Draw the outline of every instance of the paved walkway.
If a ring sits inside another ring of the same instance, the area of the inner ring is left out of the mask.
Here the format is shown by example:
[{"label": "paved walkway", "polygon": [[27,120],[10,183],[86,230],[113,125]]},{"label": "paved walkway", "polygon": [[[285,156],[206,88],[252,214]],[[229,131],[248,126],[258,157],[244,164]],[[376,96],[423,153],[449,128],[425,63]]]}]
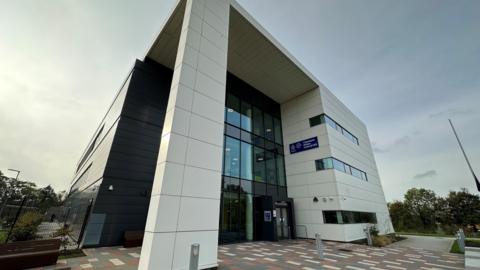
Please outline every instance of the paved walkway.
[{"label": "paved walkway", "polygon": [[449,252],[454,240],[454,238],[439,237],[427,236],[403,235],[402,236],[407,238],[407,239],[394,243],[389,247],[398,247],[417,248],[421,248],[427,250],[443,252]]},{"label": "paved walkway", "polygon": [[[337,270],[344,269],[363,270],[367,269],[378,270],[387,269],[391,270],[424,269],[443,269],[447,270],[464,269],[464,259],[462,255],[408,248],[372,248],[360,245],[331,242],[325,242],[325,260],[319,260],[315,249],[314,242],[305,240],[297,241],[292,240],[279,242],[253,242],[220,246],[218,258],[219,270],[299,270],[329,269]],[[132,270],[137,269],[140,253],[140,248],[132,248],[110,247],[108,248],[84,249],[89,256],[64,260],[60,260],[57,265],[38,269],[64,269],[69,266],[72,270],[80,269],[107,269]]]}]

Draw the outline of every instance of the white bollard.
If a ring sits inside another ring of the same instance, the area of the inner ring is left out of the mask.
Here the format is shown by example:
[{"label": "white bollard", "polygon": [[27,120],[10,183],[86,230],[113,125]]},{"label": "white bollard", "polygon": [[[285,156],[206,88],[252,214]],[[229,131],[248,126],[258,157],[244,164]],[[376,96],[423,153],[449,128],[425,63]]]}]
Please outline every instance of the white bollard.
[{"label": "white bollard", "polygon": [[198,270],[199,258],[199,253],[200,245],[197,243],[191,245],[191,250],[190,257],[189,270]]},{"label": "white bollard", "polygon": [[322,240],[320,234],[316,233],[315,235],[316,243],[316,247],[318,255],[320,260],[323,260],[324,258],[323,250],[324,248]]}]

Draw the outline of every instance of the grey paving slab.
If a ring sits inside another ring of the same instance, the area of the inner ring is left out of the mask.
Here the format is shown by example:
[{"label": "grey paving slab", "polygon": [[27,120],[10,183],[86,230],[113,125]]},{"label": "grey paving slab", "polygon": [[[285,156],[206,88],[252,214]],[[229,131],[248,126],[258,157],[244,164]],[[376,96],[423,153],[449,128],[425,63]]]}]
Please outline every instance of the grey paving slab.
[{"label": "grey paving slab", "polygon": [[[291,240],[278,242],[251,242],[219,246],[218,255],[219,270],[321,270],[339,270],[343,269],[364,270],[395,269],[399,270],[414,269],[435,269],[456,270],[464,269],[464,259],[463,255],[428,250],[416,248],[396,247],[377,248],[361,245],[332,242],[325,242],[324,260],[319,259],[313,240]],[[141,248],[108,247],[108,248],[85,249],[86,257],[59,260],[56,265],[37,269],[48,270],[69,268],[73,270],[82,269],[106,269],[133,270],[138,268],[139,257],[141,253]]]},{"label": "grey paving slab", "polygon": [[389,246],[394,247],[402,247],[415,248],[419,248],[427,250],[443,252],[449,252],[454,240],[454,238],[435,237],[425,236],[401,235],[407,239],[394,243]]}]

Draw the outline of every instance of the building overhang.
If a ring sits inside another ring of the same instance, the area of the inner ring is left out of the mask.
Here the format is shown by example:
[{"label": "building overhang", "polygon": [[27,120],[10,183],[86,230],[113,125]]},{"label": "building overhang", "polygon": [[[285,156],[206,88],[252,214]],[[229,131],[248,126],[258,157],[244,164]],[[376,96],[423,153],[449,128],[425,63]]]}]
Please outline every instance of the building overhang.
[{"label": "building overhang", "polygon": [[[284,48],[236,2],[232,0],[230,8],[228,43],[227,70],[277,102],[281,104],[312,89],[319,87],[320,83]],[[186,1],[180,0],[153,45],[148,52],[146,57],[150,58],[170,68],[174,67],[184,14]]]}]

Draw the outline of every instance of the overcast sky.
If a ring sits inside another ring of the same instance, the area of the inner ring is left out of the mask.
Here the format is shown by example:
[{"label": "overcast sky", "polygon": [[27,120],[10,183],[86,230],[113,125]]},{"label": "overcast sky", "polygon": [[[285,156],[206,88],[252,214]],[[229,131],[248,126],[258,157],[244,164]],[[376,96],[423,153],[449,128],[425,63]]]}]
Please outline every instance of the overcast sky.
[{"label": "overcast sky", "polygon": [[[387,200],[401,199],[407,188],[426,187],[441,195],[464,186],[474,192],[474,183],[446,120],[452,117],[476,171],[480,173],[480,1],[423,0],[401,1],[331,1],[238,0],[242,5],[278,40],[357,115],[367,124]],[[16,175],[5,170],[10,167],[21,170],[20,179],[34,181],[39,186],[51,185],[58,190],[65,190],[72,177],[76,163],[137,57],[142,58],[158,33],[173,0],[122,1],[118,0],[50,1],[0,0],[0,169],[10,176]]]}]

